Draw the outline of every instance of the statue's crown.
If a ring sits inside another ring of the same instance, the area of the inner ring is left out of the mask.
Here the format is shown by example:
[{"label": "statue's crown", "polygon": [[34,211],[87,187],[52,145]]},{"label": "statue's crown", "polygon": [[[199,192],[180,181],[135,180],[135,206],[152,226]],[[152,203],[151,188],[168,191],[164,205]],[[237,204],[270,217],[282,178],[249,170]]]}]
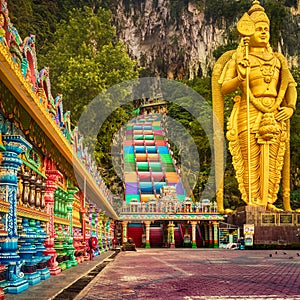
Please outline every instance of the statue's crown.
[{"label": "statue's crown", "polygon": [[270,24],[269,18],[268,17],[265,12],[265,9],[261,6],[259,1],[255,0],[252,3],[252,5],[248,12],[248,13],[250,17],[254,22],[254,23],[261,22],[265,22],[269,24]]}]

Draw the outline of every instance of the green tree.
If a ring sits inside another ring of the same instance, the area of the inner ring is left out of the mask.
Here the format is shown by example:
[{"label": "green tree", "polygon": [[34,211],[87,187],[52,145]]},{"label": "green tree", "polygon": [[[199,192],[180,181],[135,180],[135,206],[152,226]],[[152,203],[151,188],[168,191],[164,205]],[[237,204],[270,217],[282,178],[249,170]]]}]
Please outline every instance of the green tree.
[{"label": "green tree", "polygon": [[118,83],[134,78],[138,76],[138,72],[135,67],[136,63],[130,59],[124,45],[117,40],[115,29],[111,24],[111,13],[101,8],[96,13],[90,8],[86,7],[83,9],[73,9],[70,13],[68,21],[62,20],[57,26],[57,30],[54,35],[55,37],[55,42],[42,60],[45,65],[50,67],[50,74],[53,94],[62,93],[65,111],[70,109],[73,121],[78,119],[85,108],[93,98],[110,87]]}]

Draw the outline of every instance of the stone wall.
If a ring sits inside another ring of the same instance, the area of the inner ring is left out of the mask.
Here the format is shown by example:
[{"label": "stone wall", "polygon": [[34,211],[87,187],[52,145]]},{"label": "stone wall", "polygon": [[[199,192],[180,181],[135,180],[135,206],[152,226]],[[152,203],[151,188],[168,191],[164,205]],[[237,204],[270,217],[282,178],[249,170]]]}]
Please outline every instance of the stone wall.
[{"label": "stone wall", "polygon": [[300,226],[296,226],[255,226],[254,243],[255,244],[268,244],[287,245],[292,244],[299,243],[299,239],[297,237],[297,230]]},{"label": "stone wall", "polygon": [[254,239],[254,244],[270,244],[285,245],[292,244],[300,242],[298,236],[300,229],[300,213],[292,212],[287,212],[269,211],[262,207],[258,207],[244,206],[238,208],[234,214],[227,216],[227,222],[234,225],[238,225],[241,229],[241,235],[242,233],[244,224],[255,224]]}]

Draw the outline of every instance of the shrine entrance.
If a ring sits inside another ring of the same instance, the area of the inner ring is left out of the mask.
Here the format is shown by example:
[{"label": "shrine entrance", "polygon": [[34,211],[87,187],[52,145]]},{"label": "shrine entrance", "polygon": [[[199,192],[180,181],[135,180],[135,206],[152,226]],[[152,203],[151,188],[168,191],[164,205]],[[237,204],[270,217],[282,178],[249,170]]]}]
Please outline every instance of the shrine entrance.
[{"label": "shrine entrance", "polygon": [[[132,238],[137,248],[218,248],[220,241],[224,242],[225,241],[225,233],[231,232],[231,230],[223,231],[219,229],[219,222],[215,221],[191,221],[179,220],[181,221],[173,220],[152,220],[154,221],[134,222],[122,221],[123,231],[123,241]],[[234,241],[238,239],[234,234]],[[221,231],[223,235],[220,238]]]}]

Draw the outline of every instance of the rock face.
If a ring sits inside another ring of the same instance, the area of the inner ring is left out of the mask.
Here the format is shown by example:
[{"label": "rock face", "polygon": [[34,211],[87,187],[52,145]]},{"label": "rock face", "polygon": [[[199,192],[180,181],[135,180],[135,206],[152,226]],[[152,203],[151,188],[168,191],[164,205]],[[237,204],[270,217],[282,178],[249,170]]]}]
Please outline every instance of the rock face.
[{"label": "rock face", "polygon": [[[204,76],[208,75],[215,62],[213,51],[222,45],[228,44],[230,32],[234,31],[236,20],[229,24],[230,21],[223,16],[215,9],[214,15],[208,12],[207,5],[208,0],[125,0],[119,0],[114,10],[114,19],[119,38],[127,45],[131,56],[137,60],[141,66],[146,66],[145,75],[150,76],[158,75],[172,79],[181,79],[185,78],[192,79],[196,76]],[[286,9],[292,21],[288,24],[299,30],[299,0],[298,4]],[[288,58],[291,64],[298,64],[299,49]],[[284,51],[285,47],[283,37],[278,44],[278,49],[288,56]],[[296,37],[294,37],[291,41],[287,40],[287,45],[290,47]],[[232,14],[240,17],[244,10],[239,13],[233,11]],[[234,2],[236,0],[229,0],[227,2]],[[214,0],[216,4],[221,1]],[[252,2],[249,0],[249,7]],[[217,15],[217,19],[213,18]]]}]

